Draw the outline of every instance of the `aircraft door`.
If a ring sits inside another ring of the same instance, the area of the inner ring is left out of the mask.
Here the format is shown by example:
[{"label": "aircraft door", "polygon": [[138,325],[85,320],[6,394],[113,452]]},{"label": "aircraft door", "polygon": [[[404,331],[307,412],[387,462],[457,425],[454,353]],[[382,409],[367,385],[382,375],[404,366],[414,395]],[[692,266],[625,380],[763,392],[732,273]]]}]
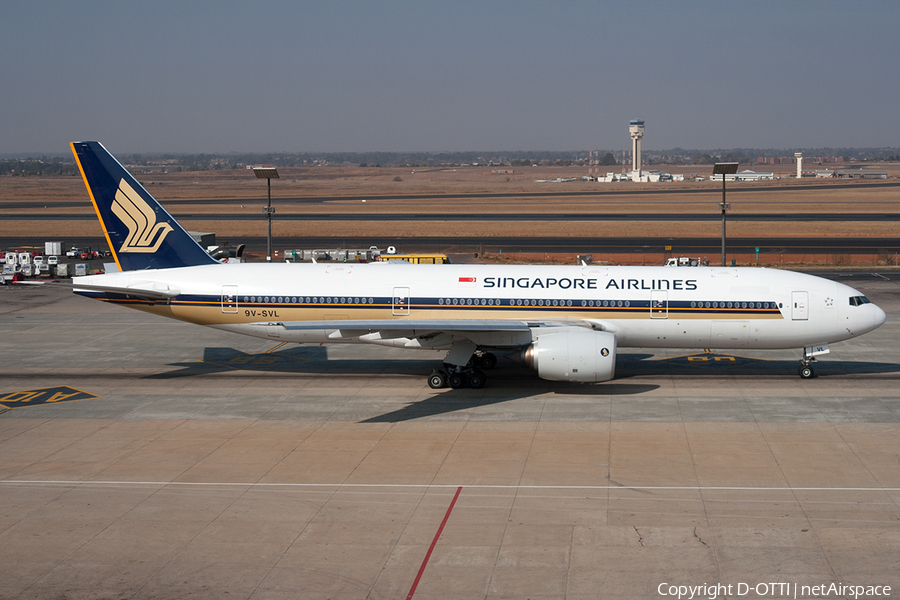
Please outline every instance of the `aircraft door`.
[{"label": "aircraft door", "polygon": [[794,291],[792,294],[792,320],[808,320],[808,292],[804,291]]},{"label": "aircraft door", "polygon": [[392,305],[392,314],[396,316],[405,316],[410,314],[410,307],[409,288],[405,287],[395,287],[393,290]]},{"label": "aircraft door", "polygon": [[663,290],[651,291],[650,310],[651,318],[666,319],[668,315],[668,306],[667,291]]},{"label": "aircraft door", "polygon": [[226,313],[233,314],[238,312],[238,287],[235,285],[222,285],[221,302],[221,307],[222,313]]}]

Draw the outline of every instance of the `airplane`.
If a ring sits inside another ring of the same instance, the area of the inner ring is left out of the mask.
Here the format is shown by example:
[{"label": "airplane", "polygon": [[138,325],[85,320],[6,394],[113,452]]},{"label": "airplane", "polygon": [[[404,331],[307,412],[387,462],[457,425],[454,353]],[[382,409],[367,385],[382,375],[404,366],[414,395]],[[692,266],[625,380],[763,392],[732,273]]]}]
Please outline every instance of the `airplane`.
[{"label": "airplane", "polygon": [[324,264],[296,263],[222,264],[213,259],[99,142],[74,142],[70,145],[119,271],[74,278],[71,286],[75,294],[217,329],[280,342],[315,343],[362,343],[392,347],[448,350],[442,366],[429,374],[430,388],[482,388],[499,352],[515,357],[537,371],[538,377],[552,381],[601,382],[614,379],[618,347],[709,349],[803,349],[798,372],[803,379],[815,376],[812,363],[834,343],[867,333],[885,323],[886,313],[858,291],[841,283],[801,273],[761,268],[633,266],[421,265],[393,262]]}]

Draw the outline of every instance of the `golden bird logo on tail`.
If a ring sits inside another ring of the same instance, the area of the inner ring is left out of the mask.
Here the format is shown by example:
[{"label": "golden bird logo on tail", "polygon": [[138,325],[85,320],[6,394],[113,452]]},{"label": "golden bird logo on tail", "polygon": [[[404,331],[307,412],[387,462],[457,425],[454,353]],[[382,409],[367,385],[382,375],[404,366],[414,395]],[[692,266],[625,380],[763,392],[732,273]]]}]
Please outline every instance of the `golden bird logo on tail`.
[{"label": "golden bird logo on tail", "polygon": [[174,229],[167,223],[157,223],[156,214],[143,198],[122,178],[111,208],[114,213],[128,229],[128,234],[118,252],[155,253],[165,238]]}]

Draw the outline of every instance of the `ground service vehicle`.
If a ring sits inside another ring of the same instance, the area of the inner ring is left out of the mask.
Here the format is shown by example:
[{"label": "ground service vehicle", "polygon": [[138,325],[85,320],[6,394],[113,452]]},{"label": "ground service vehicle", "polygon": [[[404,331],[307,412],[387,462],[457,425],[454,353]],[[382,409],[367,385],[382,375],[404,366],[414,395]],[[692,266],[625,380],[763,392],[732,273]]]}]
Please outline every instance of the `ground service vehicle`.
[{"label": "ground service vehicle", "polygon": [[452,264],[447,256],[443,254],[381,254],[380,261],[404,261],[413,264]]}]

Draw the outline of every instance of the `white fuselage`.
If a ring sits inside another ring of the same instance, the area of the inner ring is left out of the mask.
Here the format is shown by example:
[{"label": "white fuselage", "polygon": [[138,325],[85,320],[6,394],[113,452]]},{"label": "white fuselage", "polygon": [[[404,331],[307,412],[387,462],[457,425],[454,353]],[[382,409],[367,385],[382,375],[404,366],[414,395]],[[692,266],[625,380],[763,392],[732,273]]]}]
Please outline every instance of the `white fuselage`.
[{"label": "white fuselage", "polygon": [[[96,291],[78,293],[187,321],[252,335],[296,342],[362,342],[421,347],[447,347],[447,339],[420,340],[414,345],[406,338],[389,340],[361,331],[336,335],[335,321],[403,320],[441,322],[507,320],[539,325],[562,323],[579,324],[615,334],[619,347],[740,348],[793,348],[837,342],[869,332],[885,321],[885,313],[872,303],[854,305],[850,299],[862,295],[846,285],[818,277],[786,271],[757,268],[564,266],[414,265],[393,262],[361,264],[253,264],[213,265],[127,272],[77,278],[77,283],[177,292],[170,300],[142,300]],[[514,347],[528,343],[527,335],[499,334],[485,347]],[[327,321],[329,325],[320,329],[286,330],[283,323]]]}]

